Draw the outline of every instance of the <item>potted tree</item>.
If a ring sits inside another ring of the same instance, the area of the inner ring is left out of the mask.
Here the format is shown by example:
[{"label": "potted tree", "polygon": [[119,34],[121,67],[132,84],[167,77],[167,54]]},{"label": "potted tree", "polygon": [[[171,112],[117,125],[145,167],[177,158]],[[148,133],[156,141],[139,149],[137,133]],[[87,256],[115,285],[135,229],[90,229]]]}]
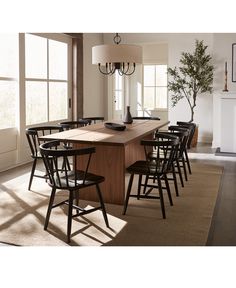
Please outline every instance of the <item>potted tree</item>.
[{"label": "potted tree", "polygon": [[[184,98],[186,99],[191,111],[191,117],[189,121],[190,123],[194,121],[194,109],[197,103],[197,96],[202,93],[206,93],[207,92],[212,93],[213,75],[213,66],[211,63],[212,58],[206,51],[208,46],[204,46],[203,41],[195,40],[195,49],[192,53],[182,52],[180,60],[180,64],[183,64],[178,67],[178,70],[175,66],[174,69],[168,68],[169,79],[168,84],[168,90],[172,92],[171,97],[172,107],[176,106],[179,101]],[[196,130],[196,135],[198,132]]]}]

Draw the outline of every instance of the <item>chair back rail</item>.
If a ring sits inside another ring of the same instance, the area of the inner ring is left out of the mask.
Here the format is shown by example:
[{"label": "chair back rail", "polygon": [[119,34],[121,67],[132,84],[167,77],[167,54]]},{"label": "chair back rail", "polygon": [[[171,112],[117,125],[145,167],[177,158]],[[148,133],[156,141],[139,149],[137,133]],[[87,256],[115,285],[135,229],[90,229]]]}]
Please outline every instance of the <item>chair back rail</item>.
[{"label": "chair back rail", "polygon": [[60,126],[62,126],[63,130],[68,130],[72,129],[86,126],[91,124],[91,121],[83,119],[80,119],[76,121],[64,121],[59,123]]},{"label": "chair back rail", "polygon": [[177,125],[181,126],[179,127],[184,127],[189,129],[190,130],[189,137],[187,144],[187,148],[190,148],[191,147],[191,143],[195,132],[196,126],[196,124],[192,122],[190,124],[189,122],[177,121]]},{"label": "chair back rail", "polygon": [[[144,145],[145,154],[146,156],[146,160],[150,162],[150,169],[154,168],[156,173],[161,173],[163,174],[170,170],[173,162],[176,156],[177,151],[179,143],[179,138],[175,135],[170,135],[162,133],[156,133],[156,139],[154,140],[142,140],[140,145]],[[150,146],[155,152],[151,154],[155,156],[150,158]]]},{"label": "chair back rail", "polygon": [[158,117],[154,116],[135,116],[133,117],[132,118],[132,119],[137,120],[162,120]]},{"label": "chair back rail", "polygon": [[63,131],[62,127],[58,125],[55,125],[51,126],[45,126],[31,127],[26,129],[26,135],[27,139],[31,152],[32,157],[36,157],[38,155],[39,149],[40,144],[41,144],[46,141],[39,140],[39,137],[42,136]]},{"label": "chair back rail", "polygon": [[[85,181],[87,180],[88,172],[92,154],[95,153],[95,147],[82,148],[76,149],[68,149],[64,147],[64,143],[59,141],[51,141],[41,145],[40,148],[41,154],[50,180],[49,185],[54,186],[61,189],[74,189],[80,187],[81,185],[85,185]],[[86,159],[86,169],[82,172],[77,170],[77,166],[79,161],[79,157],[85,155],[89,156]],[[71,156],[73,159],[73,168],[67,165],[63,165],[63,172],[59,168],[59,163],[69,163],[69,159]],[[81,173],[81,175],[78,174]]]},{"label": "chair back rail", "polygon": [[37,160],[42,158],[40,152],[39,148],[40,144],[44,143],[46,141],[40,141],[39,138],[40,136],[44,136],[48,134],[57,133],[62,131],[62,127],[57,125],[50,125],[46,126],[42,126],[32,127],[26,129],[26,134],[27,140],[30,148],[31,154],[32,159],[33,157],[33,162],[31,170],[30,178],[29,183],[28,190],[30,190],[33,179],[33,177],[38,177],[43,178],[47,177],[47,175],[43,175],[35,174],[36,164],[37,166]]},{"label": "chair back rail", "polygon": [[89,125],[93,123],[95,124],[98,122],[96,121],[103,122],[105,118],[101,116],[93,116],[91,117],[84,117],[80,120],[85,120],[90,122]]}]

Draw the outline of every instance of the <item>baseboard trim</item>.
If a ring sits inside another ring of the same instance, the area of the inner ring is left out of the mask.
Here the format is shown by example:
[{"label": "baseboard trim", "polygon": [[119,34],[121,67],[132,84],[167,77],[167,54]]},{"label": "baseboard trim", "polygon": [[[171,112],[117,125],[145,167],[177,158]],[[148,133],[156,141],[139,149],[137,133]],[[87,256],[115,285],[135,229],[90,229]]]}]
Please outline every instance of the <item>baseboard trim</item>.
[{"label": "baseboard trim", "polygon": [[220,151],[220,147],[217,147],[215,154],[217,156],[225,156],[232,157],[236,157],[236,153],[226,152],[222,152]]}]

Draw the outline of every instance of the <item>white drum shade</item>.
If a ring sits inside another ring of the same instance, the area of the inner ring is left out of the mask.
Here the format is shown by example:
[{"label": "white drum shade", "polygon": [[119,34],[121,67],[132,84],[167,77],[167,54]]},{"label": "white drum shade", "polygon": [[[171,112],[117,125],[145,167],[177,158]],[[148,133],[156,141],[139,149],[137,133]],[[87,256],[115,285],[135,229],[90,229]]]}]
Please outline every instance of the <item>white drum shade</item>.
[{"label": "white drum shade", "polygon": [[142,63],[142,47],[140,46],[134,45],[118,44],[120,45],[114,44],[112,45],[100,45],[92,47],[92,64],[97,64],[106,65],[106,63]]}]

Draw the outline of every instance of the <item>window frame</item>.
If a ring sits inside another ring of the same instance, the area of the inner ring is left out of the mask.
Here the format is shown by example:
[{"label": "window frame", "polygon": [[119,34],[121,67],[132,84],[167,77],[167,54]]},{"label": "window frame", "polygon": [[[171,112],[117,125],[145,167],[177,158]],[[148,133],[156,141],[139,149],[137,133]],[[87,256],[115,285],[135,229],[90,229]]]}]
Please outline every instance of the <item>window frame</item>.
[{"label": "window frame", "polygon": [[[161,85],[149,86],[145,86],[144,83],[144,70],[145,66],[162,66],[165,65],[167,69],[168,67],[169,66],[165,63],[144,63],[142,66],[142,105],[143,113],[145,113],[145,111],[153,111],[168,112],[168,88],[166,94],[167,104],[166,108],[157,108],[156,105],[157,101],[156,94],[156,88],[160,88],[162,87],[167,88],[168,78],[165,79],[167,79],[166,84],[166,86]],[[155,87],[154,94],[154,99],[155,107],[152,109],[146,109],[144,106],[144,88],[147,87]],[[156,67],[155,68],[155,85],[156,83]],[[165,77],[168,77],[168,73],[167,76]]]},{"label": "window frame", "polygon": [[[0,171],[4,171],[6,170],[28,162],[32,160],[30,156],[28,143],[25,134],[25,129],[32,126],[51,125],[57,125],[59,121],[53,121],[35,124],[26,126],[25,87],[25,33],[17,33],[18,39],[17,41],[18,65],[17,75],[12,77],[4,77],[7,75],[1,75],[1,80],[7,80],[16,81],[17,89],[16,101],[15,122],[14,127],[4,128],[0,128],[0,138],[5,140],[0,144]],[[73,38],[69,35],[61,33],[29,33],[44,37],[58,41],[69,43],[68,50],[69,50],[68,57],[68,71],[67,69],[68,76],[67,78],[68,82],[68,101],[71,102],[71,107],[68,115],[68,119],[64,119],[61,121],[67,120],[71,120],[72,116],[72,109],[76,109],[74,96],[72,93],[73,77],[72,79],[73,69],[72,60],[73,54]]]},{"label": "window frame", "polygon": [[[29,81],[36,82],[47,83],[47,121],[39,123],[31,124],[26,124],[26,107],[24,107],[25,114],[24,112],[25,120],[24,118],[25,127],[37,126],[41,125],[50,124],[56,124],[59,122],[71,119],[72,113],[72,104],[71,106],[72,100],[72,69],[70,69],[72,66],[72,41],[70,36],[54,33],[22,33],[21,37],[23,38],[20,40],[24,42],[23,46],[23,57],[24,61],[23,68],[24,71],[21,78],[21,85],[24,91],[24,105],[26,105],[26,82]],[[26,77],[25,72],[26,71],[25,66],[25,58],[26,56],[25,51],[25,34],[29,34],[41,37],[47,39],[47,78],[38,78]],[[67,72],[67,80],[58,79],[50,78],[49,75],[49,60],[48,62],[49,54],[49,40],[59,41],[68,44],[67,63],[68,67]],[[67,106],[67,118],[60,119],[56,120],[49,120],[49,83],[67,83],[67,101],[68,99]]]}]

